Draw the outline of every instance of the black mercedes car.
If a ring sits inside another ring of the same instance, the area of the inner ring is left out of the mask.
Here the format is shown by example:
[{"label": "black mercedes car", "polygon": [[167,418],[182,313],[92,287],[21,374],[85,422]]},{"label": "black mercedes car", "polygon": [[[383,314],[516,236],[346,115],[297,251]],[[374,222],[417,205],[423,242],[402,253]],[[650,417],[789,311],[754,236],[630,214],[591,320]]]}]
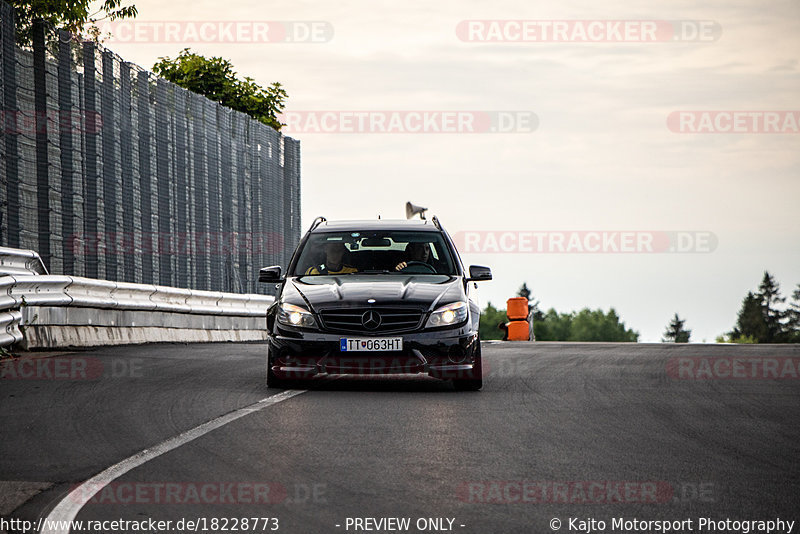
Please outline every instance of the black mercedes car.
[{"label": "black mercedes car", "polygon": [[386,220],[330,222],[321,217],[316,219],[294,252],[285,275],[280,266],[267,267],[260,270],[259,281],[279,284],[276,300],[267,312],[268,350],[266,367],[268,387],[285,388],[291,383],[323,374],[348,374],[371,375],[424,373],[443,380],[452,380],[456,389],[477,390],[483,387],[479,327],[480,309],[470,296],[472,282],[491,280],[491,271],[487,267],[471,266],[467,275],[452,240],[435,217],[431,220]]}]

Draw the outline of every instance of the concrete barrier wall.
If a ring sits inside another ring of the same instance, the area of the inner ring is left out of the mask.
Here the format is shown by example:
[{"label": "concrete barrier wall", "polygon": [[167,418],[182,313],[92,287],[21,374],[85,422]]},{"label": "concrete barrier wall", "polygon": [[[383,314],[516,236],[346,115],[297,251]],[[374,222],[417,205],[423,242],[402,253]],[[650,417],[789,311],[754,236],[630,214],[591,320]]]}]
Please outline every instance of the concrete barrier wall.
[{"label": "concrete barrier wall", "polygon": [[211,342],[264,340],[266,336],[265,316],[228,316],[133,310],[116,310],[85,308],[26,306],[21,309],[20,329],[23,338],[18,345],[22,349],[39,349],[164,342]]}]

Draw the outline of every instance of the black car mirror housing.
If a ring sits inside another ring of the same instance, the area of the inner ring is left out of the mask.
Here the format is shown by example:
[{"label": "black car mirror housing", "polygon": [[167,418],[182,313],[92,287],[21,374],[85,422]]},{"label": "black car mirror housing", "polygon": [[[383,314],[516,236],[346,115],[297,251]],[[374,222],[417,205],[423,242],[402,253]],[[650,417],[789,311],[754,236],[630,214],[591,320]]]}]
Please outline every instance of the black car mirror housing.
[{"label": "black car mirror housing", "polygon": [[469,273],[470,275],[467,281],[488,281],[492,280],[492,276],[491,269],[485,266],[471,265],[469,268]]},{"label": "black car mirror housing", "polygon": [[281,266],[276,266],[263,267],[259,270],[259,274],[258,281],[264,283],[276,283],[283,282],[283,279],[281,278],[282,270]]}]

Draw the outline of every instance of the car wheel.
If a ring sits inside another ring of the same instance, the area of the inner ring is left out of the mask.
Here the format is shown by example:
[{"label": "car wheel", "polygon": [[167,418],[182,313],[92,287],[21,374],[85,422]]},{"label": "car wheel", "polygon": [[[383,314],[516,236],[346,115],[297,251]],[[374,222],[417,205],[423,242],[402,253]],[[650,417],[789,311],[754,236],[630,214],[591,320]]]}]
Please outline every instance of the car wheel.
[{"label": "car wheel", "polygon": [[268,388],[286,389],[289,386],[286,380],[278,378],[274,373],[272,369],[273,362],[270,353],[269,349],[267,349],[266,366],[266,384]]},{"label": "car wheel", "polygon": [[456,390],[463,391],[476,391],[482,389],[482,361],[480,340],[478,340],[477,345],[473,359],[474,365],[471,373],[471,377],[467,378],[453,380],[453,384]]}]

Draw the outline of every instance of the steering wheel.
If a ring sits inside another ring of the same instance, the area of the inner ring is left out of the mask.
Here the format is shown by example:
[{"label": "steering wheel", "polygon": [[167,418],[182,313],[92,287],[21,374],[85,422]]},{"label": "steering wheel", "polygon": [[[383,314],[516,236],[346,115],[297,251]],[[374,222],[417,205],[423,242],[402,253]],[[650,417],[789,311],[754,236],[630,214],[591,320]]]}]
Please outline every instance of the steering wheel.
[{"label": "steering wheel", "polygon": [[316,269],[316,270],[318,274],[322,275],[326,275],[330,274],[328,271],[326,264],[322,263],[320,264],[315,265],[311,268]]},{"label": "steering wheel", "polygon": [[[423,267],[427,269],[430,274],[436,274],[436,268],[426,262],[413,260],[406,262],[406,267],[400,270],[405,273],[409,268],[414,267]],[[413,272],[412,270],[408,272]],[[424,272],[420,274],[425,274]]]}]

